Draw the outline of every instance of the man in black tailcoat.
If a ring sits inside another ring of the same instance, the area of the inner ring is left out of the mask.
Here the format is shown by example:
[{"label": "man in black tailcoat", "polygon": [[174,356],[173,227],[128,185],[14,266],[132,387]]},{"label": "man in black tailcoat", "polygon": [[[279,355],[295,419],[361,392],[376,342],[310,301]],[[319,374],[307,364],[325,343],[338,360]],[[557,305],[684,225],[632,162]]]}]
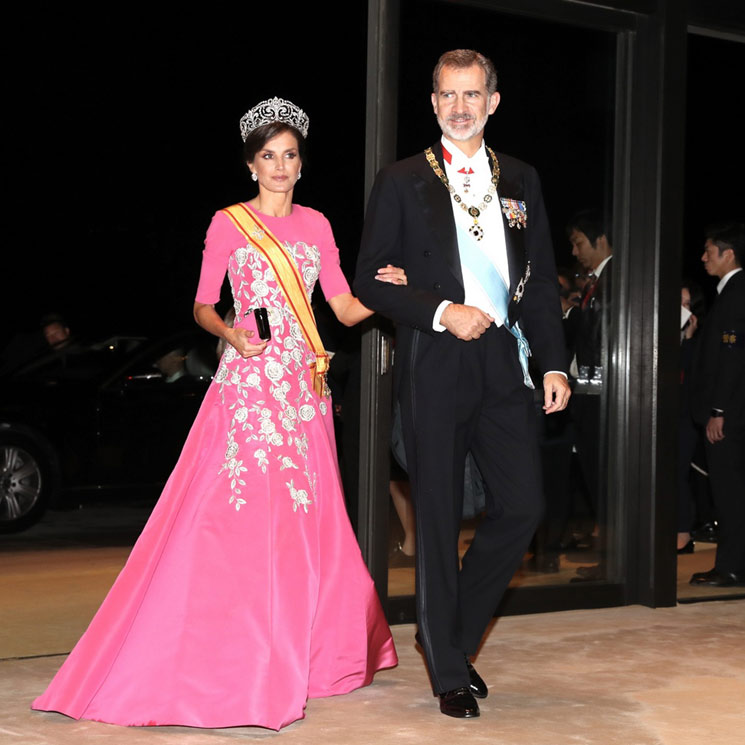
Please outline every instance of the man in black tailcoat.
[{"label": "man in black tailcoat", "polygon": [[709,228],[706,232],[705,250],[702,257],[707,273],[718,278],[717,298],[705,321],[696,350],[691,377],[691,403],[693,419],[705,428],[705,441],[710,483],[719,525],[719,536],[714,569],[693,574],[690,584],[717,586],[745,585],[745,273],[742,269],[745,258],[745,226],[741,223],[724,223]]},{"label": "man in black tailcoat", "polygon": [[[370,195],[354,289],[363,303],[397,322],[396,387],[401,407],[405,449],[417,519],[417,600],[418,634],[442,713],[460,718],[480,715],[475,697],[486,697],[487,688],[470,663],[487,626],[534,533],[542,512],[541,468],[527,357],[531,351],[544,374],[545,409],[548,414],[565,409],[569,394],[555,265],[539,180],[533,168],[509,156],[493,153],[483,142],[483,126],[499,104],[494,67],[488,59],[468,49],[444,53],[434,71],[432,104],[444,137],[429,150],[381,170]],[[486,485],[486,512],[458,569],[458,536],[462,511],[464,463],[470,449]],[[374,287],[375,268],[389,262],[406,268],[408,286]]]}]

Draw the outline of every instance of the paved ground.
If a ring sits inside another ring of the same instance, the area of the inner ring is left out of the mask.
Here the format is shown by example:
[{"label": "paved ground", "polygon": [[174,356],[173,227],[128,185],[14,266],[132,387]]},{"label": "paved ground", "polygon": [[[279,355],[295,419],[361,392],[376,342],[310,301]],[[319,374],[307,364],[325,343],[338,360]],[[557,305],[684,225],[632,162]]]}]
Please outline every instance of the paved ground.
[{"label": "paved ground", "polygon": [[736,745],[745,730],[745,600],[695,604],[655,610],[638,606],[587,611],[574,611],[499,619],[475,663],[491,689],[479,719],[463,721],[442,716],[429,689],[423,662],[413,643],[414,627],[406,624],[392,629],[399,654],[399,667],[379,673],[371,686],[344,696],[309,701],[305,720],[294,723],[279,733],[248,726],[217,730],[177,727],[128,728],[71,719],[58,714],[30,711],[29,704],[45,687],[63,660],[62,655],[0,661],[0,742],[4,745],[75,745],[99,743],[117,745],[215,745],[277,738],[288,745],[390,745],[436,743],[444,745],[697,745]]},{"label": "paved ground", "polygon": [[18,533],[0,535],[0,562],[4,553],[16,551],[42,550],[54,547],[87,546],[131,546],[141,531],[157,499],[157,495],[143,496],[128,499],[121,495],[68,497],[64,509],[48,510],[40,522],[25,531]]},{"label": "paved ground", "polygon": [[[308,702],[308,720],[291,725],[280,735],[284,741],[315,745],[401,743],[439,742],[446,745],[467,740],[472,745],[499,742],[504,745],[620,744],[627,745],[734,745],[745,726],[744,600],[696,604],[658,610],[636,607],[548,614],[500,619],[486,643],[477,665],[493,689],[479,721],[464,723],[442,717],[428,690],[423,661],[412,645],[413,626],[393,627],[401,663],[395,670],[382,672],[370,687],[344,697]],[[152,507],[152,499],[126,502],[88,501],[82,508],[48,512],[43,522],[25,533],[0,537],[0,744],[5,745],[76,745],[83,742],[205,744],[275,737],[275,733],[248,727],[212,731],[181,728],[126,729],[29,711],[29,701],[43,689],[82,632],[117,574]],[[703,544],[679,561],[681,588],[693,569],[708,568],[715,546]],[[714,600],[715,590],[702,593]]]}]

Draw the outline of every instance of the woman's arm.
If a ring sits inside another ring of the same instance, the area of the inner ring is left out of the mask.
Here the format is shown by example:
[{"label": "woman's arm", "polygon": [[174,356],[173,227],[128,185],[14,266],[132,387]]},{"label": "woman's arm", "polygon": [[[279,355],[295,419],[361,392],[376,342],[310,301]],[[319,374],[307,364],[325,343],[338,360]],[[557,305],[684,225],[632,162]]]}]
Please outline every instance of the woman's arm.
[{"label": "woman's arm", "polygon": [[215,310],[213,305],[195,302],[193,311],[195,320],[200,326],[209,332],[223,339],[234,348],[243,358],[247,358],[259,355],[263,352],[267,345],[268,341],[261,341],[257,344],[252,343],[251,339],[254,335],[253,331],[241,328],[233,328],[227,325]]},{"label": "woman's arm", "polygon": [[[336,295],[328,300],[329,305],[339,321],[346,326],[353,326],[371,316],[375,312],[365,307],[351,292]],[[386,267],[381,268],[375,276],[376,280],[398,285],[407,285],[407,278],[403,269],[388,264]]]},{"label": "woman's arm", "polygon": [[241,244],[240,236],[225,213],[220,211],[215,214],[207,231],[199,284],[193,310],[194,319],[201,327],[230,344],[242,357],[247,358],[261,354],[266,346],[266,341],[255,345],[251,341],[254,332],[247,329],[233,328],[226,324],[213,307],[219,298],[220,291],[226,272],[230,254]]},{"label": "woman's arm", "polygon": [[373,312],[367,308],[355,297],[350,293],[344,293],[335,296],[329,299],[328,303],[338,320],[345,326],[352,326],[373,315]]}]

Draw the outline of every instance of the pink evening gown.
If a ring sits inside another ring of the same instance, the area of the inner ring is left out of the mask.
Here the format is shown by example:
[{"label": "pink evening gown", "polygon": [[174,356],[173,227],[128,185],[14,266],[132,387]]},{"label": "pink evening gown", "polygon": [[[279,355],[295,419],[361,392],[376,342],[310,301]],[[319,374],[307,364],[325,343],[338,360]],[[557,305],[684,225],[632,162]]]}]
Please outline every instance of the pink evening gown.
[{"label": "pink evening gown", "polygon": [[[241,236],[225,214],[217,212],[207,233],[197,301],[215,303],[227,268],[234,298],[237,325],[256,330],[252,308],[267,307],[273,337],[262,355],[243,360],[228,344],[178,461],[151,516],[122,571],[90,625],[44,693],[32,703],[32,708],[121,725],[184,725],[209,728],[251,725],[277,729],[303,717],[307,699],[345,693],[370,683],[375,671],[398,664],[393,642],[346,513],[337,464],[330,399],[317,398],[307,364],[312,355],[266,261]],[[321,213],[295,205],[290,217],[259,216],[294,257],[309,294],[319,278],[326,298],[348,291],[330,226]]]}]

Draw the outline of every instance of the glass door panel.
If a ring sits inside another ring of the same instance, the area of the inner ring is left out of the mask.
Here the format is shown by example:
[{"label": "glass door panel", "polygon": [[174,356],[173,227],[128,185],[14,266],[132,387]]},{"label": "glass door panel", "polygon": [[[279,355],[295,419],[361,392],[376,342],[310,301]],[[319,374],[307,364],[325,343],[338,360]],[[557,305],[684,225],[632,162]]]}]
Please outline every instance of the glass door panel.
[{"label": "glass door panel", "polygon": [[[606,403],[613,300],[611,288],[614,266],[612,259],[599,266],[598,255],[612,256],[614,129],[616,85],[616,34],[497,13],[456,4],[403,0],[401,9],[398,158],[410,156],[439,140],[440,135],[430,102],[432,70],[441,52],[462,46],[463,41],[492,59],[498,71],[501,103],[485,129],[487,145],[534,165],[541,177],[558,269],[557,280],[567,316],[566,333],[573,393],[572,407],[565,414],[545,416],[539,389],[536,396],[536,411],[541,437],[546,516],[511,585],[518,587],[605,582],[609,579],[609,564],[618,573],[619,557],[609,556],[609,521],[616,512],[607,503]],[[388,596],[410,595],[414,592],[413,543],[410,536],[405,474],[396,464],[391,473]],[[459,544],[461,555],[467,550],[479,520],[484,495],[466,496],[468,509],[462,525]],[[591,246],[575,248],[581,232]]]}]

